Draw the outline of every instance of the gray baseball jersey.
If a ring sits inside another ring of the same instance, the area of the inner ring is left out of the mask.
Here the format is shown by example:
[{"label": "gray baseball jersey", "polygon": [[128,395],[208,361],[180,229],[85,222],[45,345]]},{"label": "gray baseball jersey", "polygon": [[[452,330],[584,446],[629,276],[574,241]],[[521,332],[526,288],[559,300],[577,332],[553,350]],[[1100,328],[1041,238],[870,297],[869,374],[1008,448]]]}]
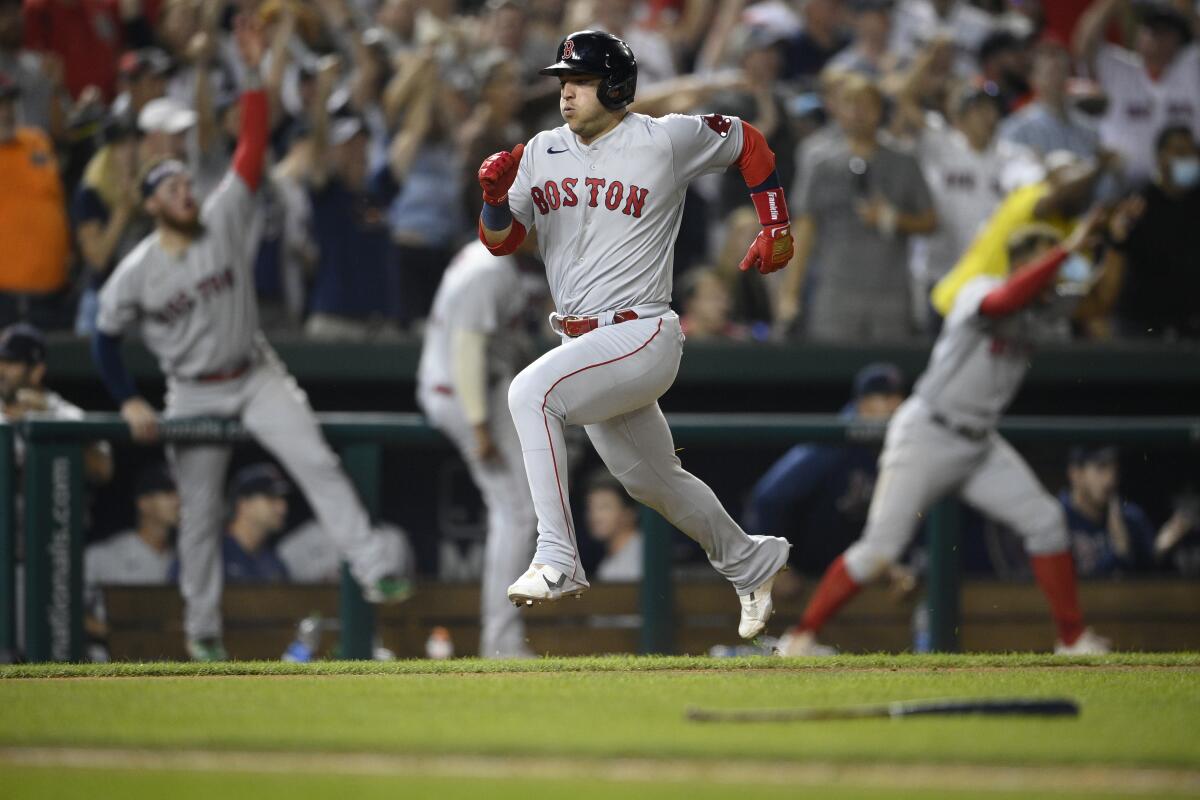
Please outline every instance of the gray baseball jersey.
[{"label": "gray baseball jersey", "polygon": [[928,366],[915,385],[914,393],[933,409],[947,416],[956,423],[982,429],[994,427],[1005,409],[1015,396],[1028,369],[1034,344],[1049,327],[1047,320],[1033,308],[996,320],[979,315],[979,305],[990,291],[1004,282],[1001,278],[981,276],[967,283],[957,296],[931,354]]},{"label": "gray baseball jersey", "polygon": [[105,334],[118,335],[135,322],[139,322],[144,343],[156,356],[166,376],[193,377],[236,367],[253,353],[258,326],[258,310],[246,244],[256,216],[253,195],[243,180],[231,171],[204,205],[201,216],[205,231],[180,257],[168,254],[161,246],[157,232],[151,234],[123,259],[101,291],[97,328]]},{"label": "gray baseball jersey", "polygon": [[556,309],[563,315],[590,315],[671,301],[673,249],[682,216],[684,195],[688,182],[703,174],[723,171],[739,158],[743,145],[742,123],[736,118],[717,115],[699,116],[669,115],[658,119],[630,112],[612,131],[584,146],[565,125],[537,134],[526,146],[509,199],[514,218],[529,230],[535,229]]},{"label": "gray baseball jersey", "polygon": [[492,335],[512,329],[523,312],[526,300],[525,291],[513,256],[493,257],[482,243],[476,241],[465,246],[454,258],[445,272],[435,296],[426,331],[418,371],[419,389],[430,389],[436,386],[454,387],[452,341],[454,327],[489,334],[487,357],[489,377],[512,376],[521,366],[522,337]]},{"label": "gray baseball jersey", "polygon": [[130,530],[112,536],[87,548],[84,555],[85,609],[99,619],[107,619],[101,588],[106,585],[160,585],[169,583],[169,569],[175,557],[174,550],[170,548],[160,551],[153,549],[135,531]]}]

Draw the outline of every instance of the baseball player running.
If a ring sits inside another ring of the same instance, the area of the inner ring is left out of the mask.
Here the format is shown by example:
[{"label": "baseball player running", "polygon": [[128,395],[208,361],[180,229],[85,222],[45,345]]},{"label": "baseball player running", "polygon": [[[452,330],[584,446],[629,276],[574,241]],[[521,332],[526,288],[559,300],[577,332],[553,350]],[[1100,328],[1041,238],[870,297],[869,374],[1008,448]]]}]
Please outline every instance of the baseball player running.
[{"label": "baseball player running", "polygon": [[711,489],[682,468],[657,401],[673,383],[680,362],[683,338],[678,317],[670,308],[673,244],[679,228],[686,186],[693,178],[737,165],[745,179],[763,227],[740,266],[766,273],[783,268],[794,254],[789,221],[773,155],[761,133],[740,119],[718,115],[649,117],[628,111],[638,78],[635,57],[624,42],[608,33],[585,31],[570,34],[559,44],[556,62],[541,72],[560,79],[560,110],[566,124],[486,159],[478,172],[485,203],[479,222],[479,237],[494,255],[510,254],[534,228],[556,309],[550,324],[564,342],[522,371],[511,384],[508,401],[518,435],[538,522],[537,547],[531,567],[507,589],[508,598],[519,605],[578,595],[589,587],[580,559],[568,495],[564,427],[582,424],[601,458],[634,498],[655,509],[702,546],[716,570],[731,581],[741,601],[740,636],[752,639],[763,629],[773,609],[770,592],[776,574],[786,565],[789,544],[782,538],[747,535],[725,511]]},{"label": "baseball player running", "polygon": [[[1054,289],[1055,277],[1087,269],[1076,254],[1090,247],[1104,217],[1095,213],[1077,226],[1065,243],[1055,229],[1045,224],[1031,224],[1015,232],[1009,242],[1010,264],[1025,264],[1006,280],[990,276],[975,277],[959,294],[931,353],[929,365],[890,422],[880,460],[880,470],[863,536],[831,564],[805,610],[801,623],[780,640],[781,655],[817,655],[832,652],[814,639],[824,624],[863,586],[896,561],[906,547],[925,511],[944,494],[953,493],[1022,536],[1036,580],[1047,600],[1059,634],[1055,652],[1073,654],[1108,653],[1109,642],[1085,628],[1077,599],[1076,580],[1064,515],[1058,502],[1041,486],[1025,461],[995,430],[1000,416],[1017,392],[1026,373],[1035,341],[1065,310],[1055,299],[1068,285]],[[1077,279],[1070,288],[1081,289],[1088,281]]]},{"label": "baseball player running", "polygon": [[523,363],[515,329],[526,305],[515,255],[494,258],[480,242],[471,242],[459,252],[446,271],[434,299],[418,369],[418,401],[430,423],[450,438],[461,454],[487,508],[487,535],[483,567],[481,657],[531,657],[532,652],[525,643],[525,627],[516,608],[505,597],[505,585],[524,567],[533,552],[536,517],[523,467],[520,443],[506,402],[513,375]]},{"label": "baseball player running", "polygon": [[[241,129],[230,172],[201,209],[193,196],[190,173],[182,163],[170,159],[150,166],[141,184],[144,206],[157,228],[119,264],[101,292],[97,334],[93,341],[93,356],[136,441],[147,442],[157,439],[156,412],[137,392],[121,357],[119,339],[125,328],[139,321],[143,342],[156,356],[168,382],[166,417],[238,416],[257,440],[283,463],[304,492],[323,528],[334,538],[369,601],[384,602],[403,599],[409,588],[391,574],[381,537],[372,533],[364,510],[333,452],[324,440],[306,398],[260,334],[251,262],[246,244],[254,215],[254,193],[260,184],[268,132],[267,96],[258,83],[264,44],[260,29],[240,19],[234,32],[249,83],[241,97]],[[200,661],[226,658],[221,639],[220,599],[222,591],[220,524],[223,506],[223,481],[231,450],[228,446],[172,445],[167,448],[182,500],[179,550],[189,656]]]}]

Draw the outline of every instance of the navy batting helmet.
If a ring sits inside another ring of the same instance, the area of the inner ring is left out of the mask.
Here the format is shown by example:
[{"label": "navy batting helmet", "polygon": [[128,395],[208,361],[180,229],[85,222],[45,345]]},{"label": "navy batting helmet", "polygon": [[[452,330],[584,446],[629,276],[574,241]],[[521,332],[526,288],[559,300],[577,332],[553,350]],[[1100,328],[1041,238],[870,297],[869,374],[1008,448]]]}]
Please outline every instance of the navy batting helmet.
[{"label": "navy batting helmet", "polygon": [[539,71],[544,75],[559,75],[565,73],[581,73],[602,77],[598,90],[599,101],[607,108],[614,110],[622,108],[633,101],[637,77],[637,62],[626,42],[611,34],[598,31],[586,30],[569,34],[560,44],[557,52],[556,63]]}]

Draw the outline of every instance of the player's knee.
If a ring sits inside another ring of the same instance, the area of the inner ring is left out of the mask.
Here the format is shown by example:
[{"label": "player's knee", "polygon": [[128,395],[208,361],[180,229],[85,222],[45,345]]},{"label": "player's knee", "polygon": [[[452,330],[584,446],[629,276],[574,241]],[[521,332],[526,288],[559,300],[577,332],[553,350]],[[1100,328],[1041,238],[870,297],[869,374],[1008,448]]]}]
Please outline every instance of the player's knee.
[{"label": "player's knee", "polygon": [[1061,504],[1048,495],[1038,502],[1031,516],[1031,522],[1027,525],[1024,534],[1026,552],[1034,554],[1058,553],[1068,548],[1069,540],[1065,514]]},{"label": "player's knee", "polygon": [[539,393],[538,388],[539,383],[537,374],[532,369],[526,369],[519,373],[511,382],[508,392],[508,404],[514,420],[519,420],[524,412],[530,409],[536,410],[543,401],[544,390]]}]

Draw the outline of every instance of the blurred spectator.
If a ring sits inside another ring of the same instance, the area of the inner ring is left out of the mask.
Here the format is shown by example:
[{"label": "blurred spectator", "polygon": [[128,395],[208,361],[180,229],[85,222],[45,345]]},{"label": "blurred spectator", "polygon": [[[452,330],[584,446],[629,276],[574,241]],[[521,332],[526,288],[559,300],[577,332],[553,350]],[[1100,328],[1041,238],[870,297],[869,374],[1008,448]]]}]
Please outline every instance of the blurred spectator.
[{"label": "blurred spectator", "polygon": [[1074,46],[1077,57],[1085,61],[1109,97],[1108,109],[1100,125],[1101,143],[1121,155],[1127,177],[1137,182],[1152,177],[1155,161],[1151,145],[1159,131],[1170,125],[1183,125],[1190,128],[1194,136],[1200,135],[1200,47],[1191,42],[1193,35],[1191,20],[1171,4],[1144,2],[1137,7],[1138,24],[1133,50],[1103,42],[1103,36],[1117,12],[1128,7],[1128,0],[1098,0],[1081,19],[1075,33]]},{"label": "blurred spectator", "polygon": [[[121,91],[112,105],[112,113],[120,115],[126,115],[135,118],[149,102],[166,95],[167,83],[174,66],[170,57],[158,47],[148,47],[124,53],[118,63],[118,72],[120,80]],[[181,105],[186,101],[178,101]]]},{"label": "blurred spectator", "polygon": [[817,266],[812,296],[806,307],[807,333],[815,339],[847,341],[893,341],[910,337],[912,329],[908,287],[908,236],[931,232],[938,226],[929,190],[915,159],[880,142],[884,99],[875,84],[854,76],[839,91],[838,100],[848,141],[847,151],[834,151],[817,163],[811,176],[806,176],[806,193],[792,201],[797,255],[787,271],[779,309],[780,321],[787,323],[798,316],[809,254]]},{"label": "blurred spectator", "polygon": [[[393,143],[392,153],[397,173],[403,175],[404,181],[388,213],[400,281],[398,294],[392,301],[398,303],[401,325],[405,328],[419,327],[428,313],[442,275],[467,228],[463,213],[464,167],[461,161],[463,154],[454,136],[469,108],[454,87],[439,78],[436,69],[428,69],[424,80],[417,86],[408,111]],[[516,142],[510,142],[503,149],[510,149]]]},{"label": "blurred spectator", "polygon": [[1008,30],[999,30],[988,35],[979,46],[978,57],[978,82],[985,90],[998,98],[1006,115],[1027,101],[1030,89],[1030,85],[1027,78],[1028,70],[1025,46],[1021,39]]},{"label": "blurred spectator", "polygon": [[696,267],[684,274],[678,284],[677,294],[682,312],[680,321],[683,332],[690,340],[722,339],[743,340],[748,338],[748,330],[730,320],[731,301],[729,291],[713,269],[706,267]]},{"label": "blurred spectator", "polygon": [[0,325],[26,317],[49,327],[60,327],[61,298],[56,295],[66,286],[69,249],[69,234],[63,190],[52,145],[47,135],[36,128],[18,126],[19,85],[9,76],[0,72],[0,186],[0,250],[4,255],[0,268]]},{"label": "blurred spectator", "polygon": [[97,86],[107,101],[115,95],[118,56],[125,47],[149,46],[153,41],[153,34],[143,13],[141,0],[25,0],[25,43],[31,49],[50,53],[62,61],[65,71],[65,83],[72,97],[78,97],[87,86]]},{"label": "blurred spectator", "polygon": [[879,80],[898,68],[900,62],[890,47],[893,1],[889,0],[850,0],[850,6],[853,12],[853,23],[854,37],[850,45],[842,50],[828,62],[830,68],[861,74],[873,80]]},{"label": "blurred spectator", "polygon": [[746,241],[752,240],[761,227],[754,209],[749,207],[741,207],[728,215],[722,226],[723,241],[717,251],[715,273],[724,286],[729,297],[729,317],[735,324],[749,328],[755,339],[766,339],[769,335],[773,318],[771,282],[762,280],[763,276],[741,271],[738,266],[744,254]]},{"label": "blurred spectator", "polygon": [[245,467],[236,473],[232,482],[231,497],[232,509],[222,546],[225,581],[229,583],[281,583],[289,580],[287,569],[268,540],[283,529],[287,518],[289,485],[277,467],[268,463],[258,463]]},{"label": "blurred spectator", "polygon": [[389,231],[388,213],[401,188],[398,181],[406,176],[415,159],[420,140],[424,138],[432,114],[433,88],[420,82],[431,74],[435,64],[427,59],[415,64],[407,75],[410,97],[398,102],[398,110],[407,108],[403,126],[389,146],[387,162],[371,171],[368,154],[369,136],[361,119],[353,116],[330,118],[327,105],[340,67],[336,61],[326,60],[319,69],[313,105],[314,123],[311,165],[308,178],[318,259],[309,301],[310,315],[306,323],[306,333],[318,339],[361,339],[371,334],[386,319],[394,321],[401,316],[400,282],[395,250]]},{"label": "blurred spectator", "polygon": [[152,225],[141,211],[141,199],[137,176],[137,138],[134,129],[120,117],[114,117],[107,121],[101,134],[102,146],[88,163],[72,203],[72,218],[75,228],[75,239],[84,268],[85,283],[77,311],[75,332],[85,336],[94,334],[99,290],[114,267],[150,232]]},{"label": "blurred spectator", "polygon": [[[803,575],[821,574],[837,556],[859,537],[865,523],[878,470],[879,442],[858,444],[821,445],[805,444],[794,446],[773,464],[753,488],[746,516],[746,529],[787,537],[792,543],[790,563]],[[878,423],[886,422],[906,396],[902,372],[893,364],[877,363],[861,368],[854,378],[853,396],[840,413],[844,419]]]},{"label": "blurred spectator", "polygon": [[[62,420],[77,420],[83,417],[83,410],[69,402],[46,386],[47,366],[47,346],[44,336],[36,327],[23,323],[17,323],[0,331],[0,409],[6,422],[17,422],[31,412]],[[111,446],[103,441],[88,444],[83,450],[83,466],[85,479],[92,485],[103,485],[111,480],[113,473]],[[23,461],[23,441],[17,439],[18,462]]]},{"label": "blurred spectator", "polygon": [[1154,552],[1156,559],[1161,563],[1169,566],[1177,573],[1190,577],[1200,577],[1200,495],[1189,488],[1173,498],[1173,510],[1172,515],[1159,531],[1155,539]]},{"label": "blurred spectator", "polygon": [[1195,236],[1195,227],[1200,217],[1200,152],[1189,127],[1180,125],[1169,127],[1160,133],[1155,142],[1156,166],[1153,182],[1144,189],[1145,210],[1134,224],[1124,245],[1117,250],[1124,260],[1123,282],[1118,303],[1118,314],[1123,332],[1132,336],[1200,338],[1200,237]]},{"label": "blurred spectator", "polygon": [[[274,550],[284,565],[290,582],[302,584],[323,584],[336,583],[341,579],[343,564],[342,558],[331,538],[322,528],[318,520],[312,519],[283,536]],[[415,555],[407,534],[398,527],[385,523],[373,527],[374,531],[383,537],[385,558],[396,566],[395,573],[398,579],[411,582],[415,577]]]},{"label": "blurred spectator", "polygon": [[921,50],[940,37],[948,39],[955,47],[955,71],[965,78],[975,73],[975,57],[981,44],[996,27],[996,20],[989,13],[965,0],[900,0],[893,15],[892,49],[900,58],[914,59]]},{"label": "blurred spectator", "polygon": [[927,297],[934,285],[949,272],[1009,190],[1040,179],[1042,173],[1035,157],[1019,146],[997,141],[995,135],[1001,111],[997,98],[981,89],[969,89],[954,101],[951,117],[954,127],[949,127],[940,115],[909,111],[923,124],[917,134],[915,152],[933,197],[938,220],[938,229],[931,235],[913,240],[912,264],[914,312],[923,331],[935,326]]},{"label": "blurred spectator", "polygon": [[0,0],[0,73],[7,73],[21,89],[19,119],[23,124],[42,129],[56,139],[61,136],[64,122],[63,107],[59,95],[62,90],[62,64],[55,56],[23,49],[23,26],[20,0]]},{"label": "blurred spectator", "polygon": [[639,4],[634,0],[604,0],[593,6],[594,22],[587,25],[588,29],[604,31],[622,38],[636,55],[637,59],[639,88],[645,88],[655,83],[675,77],[678,72],[670,42],[667,38],[657,31],[643,26],[635,17]]},{"label": "blurred spectator", "polygon": [[107,661],[107,649],[104,644],[108,634],[108,619],[102,589],[112,585],[163,585],[169,583],[175,554],[171,540],[180,517],[180,504],[174,481],[164,465],[156,464],[143,469],[134,481],[133,493],[136,516],[135,528],[111,535],[102,541],[87,547],[84,554],[84,595],[85,627],[94,644],[89,649],[92,661]]},{"label": "blurred spectator", "polygon": [[1068,92],[1068,81],[1071,69],[1071,55],[1061,43],[1046,39],[1033,50],[1031,84],[1034,93],[1032,101],[1004,121],[1000,130],[1000,138],[1030,148],[1042,157],[1056,150],[1069,151],[1082,158],[1089,158],[1095,155],[1098,145],[1098,133],[1080,113],[1071,107]]},{"label": "blurred spectator", "polygon": [[602,470],[594,475],[587,485],[586,508],[588,528],[593,538],[605,547],[605,555],[593,573],[600,582],[632,582],[641,580],[643,572],[642,534],[638,524],[638,504],[629,496],[620,482],[606,471]]},{"label": "blurred spectator", "polygon": [[[483,65],[477,101],[474,109],[457,134],[463,151],[461,185],[474,186],[480,163],[493,153],[510,150],[517,144],[527,141],[527,133],[520,121],[523,88],[519,65],[501,57]],[[468,191],[466,197],[467,219],[478,219],[483,204],[480,192]]]},{"label": "blurred spectator", "polygon": [[277,287],[282,301],[283,319],[278,321],[297,329],[303,321],[307,300],[307,285],[316,267],[318,255],[313,235],[312,206],[307,187],[307,175],[312,171],[313,141],[309,125],[302,120],[292,126],[284,156],[270,173],[270,191],[277,201],[279,208],[279,241]]},{"label": "blurred spectator", "polygon": [[1113,447],[1074,447],[1069,454],[1067,473],[1069,485],[1058,495],[1065,512],[1076,570],[1079,577],[1107,577],[1150,569],[1155,561],[1152,552],[1154,532],[1146,513],[1138,506],[1117,496],[1120,475],[1117,449]]},{"label": "blurred spectator", "polygon": [[844,15],[844,0],[808,0],[801,10],[803,25],[800,31],[792,35],[788,43],[784,68],[784,78],[804,83],[815,78],[835,55],[849,44],[851,40],[843,25]]}]

